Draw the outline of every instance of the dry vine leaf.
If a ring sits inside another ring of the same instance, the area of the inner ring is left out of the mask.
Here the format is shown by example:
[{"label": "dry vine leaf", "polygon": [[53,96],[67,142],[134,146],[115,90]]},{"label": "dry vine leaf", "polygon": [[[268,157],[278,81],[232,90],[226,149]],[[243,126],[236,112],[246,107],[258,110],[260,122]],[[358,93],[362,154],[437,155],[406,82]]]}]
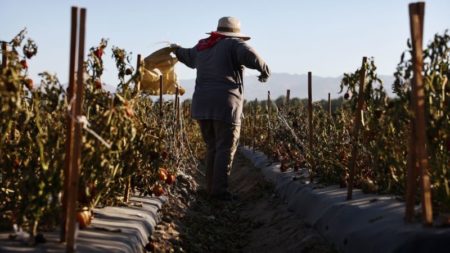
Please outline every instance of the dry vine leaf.
[{"label": "dry vine leaf", "polygon": [[174,70],[174,65],[178,62],[177,58],[170,55],[174,48],[166,47],[156,51],[148,56],[144,60],[144,67],[142,79],[141,84],[141,89],[153,95],[159,95],[160,91],[160,75],[162,75],[163,81],[162,94],[175,94],[177,86],[179,89],[179,94],[182,95],[185,93],[185,89],[179,85],[177,80],[177,76]]}]

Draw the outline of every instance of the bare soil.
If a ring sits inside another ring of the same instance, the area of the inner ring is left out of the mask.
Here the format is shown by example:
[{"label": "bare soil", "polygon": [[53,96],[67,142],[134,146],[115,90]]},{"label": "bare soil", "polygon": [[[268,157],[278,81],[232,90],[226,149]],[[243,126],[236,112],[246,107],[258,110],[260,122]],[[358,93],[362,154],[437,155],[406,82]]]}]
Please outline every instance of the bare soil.
[{"label": "bare soil", "polygon": [[322,253],[335,252],[331,245],[326,242],[317,232],[288,210],[287,205],[277,196],[272,185],[265,180],[259,170],[238,153],[229,179],[230,191],[238,195],[238,200],[227,202],[208,199],[203,189],[204,178],[197,172],[190,182],[181,180],[177,184],[176,190],[172,193],[167,204],[162,210],[163,219],[154,232],[147,248],[154,252],[317,252]]}]

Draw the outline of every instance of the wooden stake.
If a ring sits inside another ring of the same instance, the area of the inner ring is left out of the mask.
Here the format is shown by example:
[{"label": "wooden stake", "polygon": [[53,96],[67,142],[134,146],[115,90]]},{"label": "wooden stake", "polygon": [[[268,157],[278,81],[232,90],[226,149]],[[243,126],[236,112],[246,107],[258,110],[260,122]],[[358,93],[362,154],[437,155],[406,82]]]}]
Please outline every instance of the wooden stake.
[{"label": "wooden stake", "polygon": [[177,123],[181,131],[181,103],[180,98],[178,98],[177,105]]},{"label": "wooden stake", "polygon": [[7,66],[8,59],[7,56],[8,52],[7,48],[7,44],[8,43],[4,42],[2,44],[2,69],[5,69]]},{"label": "wooden stake", "polygon": [[425,101],[425,92],[422,73],[423,71],[423,30],[425,3],[423,2],[409,4],[409,10],[411,34],[413,54],[412,55],[413,65],[412,94],[415,117],[414,117],[416,145],[417,148],[416,159],[419,165],[421,177],[420,181],[422,188],[422,204],[423,222],[424,226],[431,226],[433,221],[432,212],[431,191],[430,180],[428,172],[429,168],[427,151],[426,146]]},{"label": "wooden stake", "polygon": [[72,7],[71,12],[71,34],[70,36],[71,40],[70,45],[69,79],[67,95],[67,100],[69,104],[70,111],[68,113],[67,118],[68,126],[67,128],[65,164],[64,171],[64,180],[63,189],[62,204],[61,221],[61,225],[60,242],[66,242],[67,220],[67,211],[68,203],[67,205],[69,188],[71,165],[72,165],[71,161],[73,154],[73,144],[75,121],[71,119],[74,115],[75,110],[72,101],[76,89],[75,76],[75,71],[77,59],[76,60],[77,43],[77,39],[78,7]]},{"label": "wooden stake", "polygon": [[[71,160],[70,186],[68,194],[68,210],[67,223],[68,230],[66,239],[67,243],[66,248],[66,252],[75,252],[75,235],[77,200],[79,175],[82,138],[81,132],[82,124],[81,122],[76,122],[75,126],[73,148],[73,156]],[[84,76],[85,71],[84,66],[85,35],[86,13],[86,9],[81,8],[80,13],[80,21],[78,43],[77,82],[75,102],[74,108],[75,112],[75,119],[82,115],[83,90]]]},{"label": "wooden stake", "polygon": [[[258,137],[256,137],[256,133],[257,133],[256,129],[257,121],[257,113],[258,101],[256,98],[255,100],[253,114],[253,119],[252,124],[251,124],[248,126],[252,128],[251,134],[252,138],[251,137],[252,146],[254,153],[256,150],[256,142]],[[252,112],[251,108],[249,108],[249,111]]]},{"label": "wooden stake", "polygon": [[268,130],[267,128],[268,134],[268,139],[267,139],[269,147],[271,144],[271,126],[270,122],[271,118],[271,104],[270,91],[268,91],[267,100],[267,105],[268,121]]},{"label": "wooden stake", "polygon": [[309,126],[308,130],[309,134],[309,139],[310,159],[311,163],[310,178],[311,183],[313,180],[315,169],[315,162],[312,156],[314,152],[313,151],[313,118],[312,97],[312,72],[308,72],[308,118]]},{"label": "wooden stake", "polygon": [[192,110],[191,106],[192,106],[190,102],[188,105],[187,103],[187,112],[186,116],[191,117],[192,115],[192,111],[190,110]]},{"label": "wooden stake", "polygon": [[160,116],[161,121],[163,117],[163,77],[164,76],[160,75],[160,87],[159,91],[160,99],[160,110],[159,112]]},{"label": "wooden stake", "polygon": [[288,112],[290,99],[290,89],[287,89],[285,102],[286,112]]},{"label": "wooden stake", "polygon": [[362,64],[360,71],[359,90],[358,97],[358,101],[357,108],[355,113],[355,117],[353,133],[352,144],[352,148],[351,159],[349,163],[349,176],[347,196],[347,201],[352,199],[353,186],[355,174],[355,169],[357,158],[358,152],[358,148],[359,132],[361,125],[361,117],[364,104],[364,91],[365,87],[366,67],[367,57],[363,57]]},{"label": "wooden stake", "polygon": [[330,118],[332,115],[332,110],[331,107],[332,109],[331,104],[331,95],[332,94],[328,93],[328,111]]},{"label": "wooden stake", "polygon": [[[415,125],[413,119],[411,119],[410,126],[409,144],[408,148],[407,167],[407,175],[405,199],[405,222],[410,223],[413,221],[415,210],[414,211],[415,201],[415,197],[417,190],[417,179],[419,175],[419,168],[416,159],[416,137],[415,139],[416,134]],[[412,106],[410,109],[413,112]]]},{"label": "wooden stake", "polygon": [[176,123],[177,127],[176,125],[177,129],[179,125],[179,103],[180,105],[179,98],[179,89],[180,88],[176,87],[175,98],[174,106],[175,106]]},{"label": "wooden stake", "polygon": [[126,179],[125,191],[124,196],[124,203],[128,203],[130,198],[131,192],[131,176],[128,176]]},{"label": "wooden stake", "polygon": [[142,77],[142,73],[140,72],[141,62],[141,54],[138,54],[137,57],[137,61],[136,68],[138,76],[139,76],[137,81],[136,84],[136,91],[140,91],[140,84]]},{"label": "wooden stake", "polygon": [[330,121],[328,129],[328,138],[330,138],[332,133],[333,123],[332,111],[331,106],[331,95],[332,94],[328,93],[328,112],[330,120]]}]

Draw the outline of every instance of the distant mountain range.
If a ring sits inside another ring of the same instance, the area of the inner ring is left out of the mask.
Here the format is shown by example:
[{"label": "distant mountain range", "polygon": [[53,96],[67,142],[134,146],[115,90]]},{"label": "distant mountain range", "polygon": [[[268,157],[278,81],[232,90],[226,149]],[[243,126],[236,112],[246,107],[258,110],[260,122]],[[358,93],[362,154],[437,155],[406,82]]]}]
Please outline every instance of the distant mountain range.
[{"label": "distant mountain range", "polygon": [[[244,76],[244,97],[248,100],[252,100],[256,98],[259,100],[263,100],[267,99],[267,92],[271,91],[271,98],[275,99],[286,94],[287,89],[290,89],[291,98],[297,97],[300,98],[307,98],[308,93],[307,89],[308,85],[307,80],[307,74],[272,73],[272,74],[267,83],[259,83],[256,76]],[[313,100],[328,99],[328,93],[331,93],[331,98],[336,98],[343,95],[338,93],[340,84],[342,77],[322,77],[313,75],[312,78],[313,96]],[[186,89],[186,93],[183,97],[183,99],[187,99],[192,98],[195,85],[195,79],[188,79],[186,80],[179,80],[180,84]],[[386,76],[380,75],[379,77],[383,82],[384,87],[389,96],[394,96],[392,92],[391,86],[394,80],[394,76]]]}]

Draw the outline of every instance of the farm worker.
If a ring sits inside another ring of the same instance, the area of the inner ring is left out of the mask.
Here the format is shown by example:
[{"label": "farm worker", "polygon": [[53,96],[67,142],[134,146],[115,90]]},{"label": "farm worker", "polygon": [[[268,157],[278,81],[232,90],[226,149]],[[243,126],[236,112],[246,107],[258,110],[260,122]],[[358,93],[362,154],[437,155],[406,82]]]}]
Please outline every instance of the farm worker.
[{"label": "farm worker", "polygon": [[210,197],[221,200],[231,200],[235,197],[228,191],[228,177],[237,147],[240,134],[241,120],[243,116],[243,71],[245,67],[258,70],[260,74],[258,78],[260,82],[266,82],[270,74],[268,66],[255,50],[246,43],[250,38],[240,32],[240,21],[233,17],[224,17],[218,20],[217,30],[210,33],[208,38],[202,39],[192,48],[182,48],[175,44],[172,45],[175,54],[179,61],[192,68],[197,70],[195,89],[192,100],[192,118],[197,120],[204,140],[207,146],[206,163],[206,177],[207,185],[206,189]]}]

